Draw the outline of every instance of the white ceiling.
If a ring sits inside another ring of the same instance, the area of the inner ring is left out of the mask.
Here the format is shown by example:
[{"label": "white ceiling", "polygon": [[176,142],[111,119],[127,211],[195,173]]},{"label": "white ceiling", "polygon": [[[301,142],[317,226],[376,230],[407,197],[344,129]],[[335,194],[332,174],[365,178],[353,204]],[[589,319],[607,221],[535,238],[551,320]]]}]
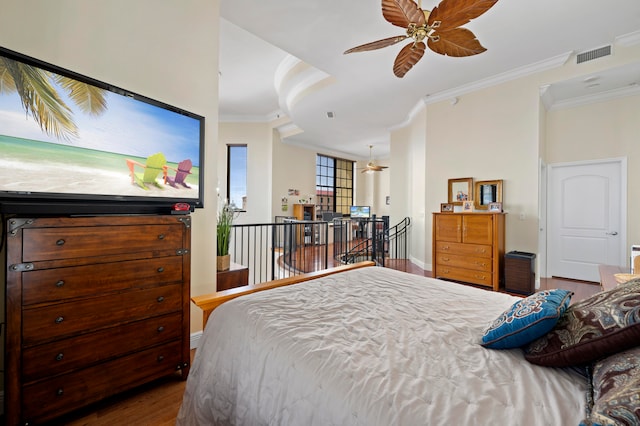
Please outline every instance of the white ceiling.
[{"label": "white ceiling", "polygon": [[[401,80],[393,75],[392,64],[399,51],[407,42],[374,51],[343,55],[348,48],[383,38],[404,34],[403,30],[388,23],[382,16],[380,2],[368,0],[268,0],[221,0],[219,114],[222,121],[274,121],[285,141],[313,148],[318,147],[355,159],[369,157],[369,145],[374,145],[374,158],[388,156],[390,130],[406,121],[421,102],[457,96],[470,88],[489,84],[497,78],[507,78],[547,66],[558,66],[574,54],[613,44],[622,40],[626,43],[640,43],[640,0],[500,0],[487,12],[463,27],[473,31],[487,51],[473,57],[457,58],[441,56],[427,49],[423,58]],[[593,96],[594,91],[609,91],[640,84],[640,64],[632,65],[595,76],[585,76],[546,88],[546,97],[553,102],[566,102],[569,98]],[[422,8],[433,9],[437,1],[423,0]],[[334,118],[327,118],[327,112],[333,112]]]}]

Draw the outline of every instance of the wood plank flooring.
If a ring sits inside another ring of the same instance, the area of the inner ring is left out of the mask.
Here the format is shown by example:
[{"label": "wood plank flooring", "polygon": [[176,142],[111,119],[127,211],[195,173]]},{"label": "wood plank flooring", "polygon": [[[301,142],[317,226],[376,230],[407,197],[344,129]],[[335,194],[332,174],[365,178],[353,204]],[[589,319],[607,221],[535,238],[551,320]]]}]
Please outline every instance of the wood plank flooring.
[{"label": "wood plank flooring", "polygon": [[[175,378],[162,379],[105,400],[60,419],[60,425],[79,426],[87,425],[96,426],[128,425],[147,426],[173,426],[181,403],[186,381],[181,381],[177,375]],[[571,280],[551,278],[541,280],[541,289],[562,288],[569,289],[575,293],[572,302],[588,297],[601,290],[598,284]],[[430,271],[425,271],[408,261],[402,260],[395,260],[388,263],[387,267],[425,276],[431,276]],[[191,350],[192,361],[196,350]]]}]

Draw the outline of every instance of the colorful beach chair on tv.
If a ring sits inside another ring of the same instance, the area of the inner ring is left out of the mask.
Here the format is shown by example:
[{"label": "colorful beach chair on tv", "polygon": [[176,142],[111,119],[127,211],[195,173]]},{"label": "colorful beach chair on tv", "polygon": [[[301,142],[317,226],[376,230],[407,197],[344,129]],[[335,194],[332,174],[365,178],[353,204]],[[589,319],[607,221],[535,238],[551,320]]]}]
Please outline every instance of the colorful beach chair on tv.
[{"label": "colorful beach chair on tv", "polygon": [[[177,168],[165,165],[164,168],[164,183],[169,185],[175,188],[179,185],[186,188],[191,188],[185,181],[187,177],[191,174],[192,165],[192,161],[190,159],[186,159],[178,163]],[[173,170],[176,172],[174,177],[168,176],[169,169]]]},{"label": "colorful beach chair on tv", "polygon": [[[129,169],[132,184],[134,183],[145,190],[149,189],[146,185],[153,185],[161,189],[165,189],[156,180],[160,174],[165,170],[166,160],[165,156],[161,153],[157,153],[148,157],[144,165],[139,162],[131,159],[127,159],[126,162]],[[141,169],[141,172],[137,172],[136,167]]]}]

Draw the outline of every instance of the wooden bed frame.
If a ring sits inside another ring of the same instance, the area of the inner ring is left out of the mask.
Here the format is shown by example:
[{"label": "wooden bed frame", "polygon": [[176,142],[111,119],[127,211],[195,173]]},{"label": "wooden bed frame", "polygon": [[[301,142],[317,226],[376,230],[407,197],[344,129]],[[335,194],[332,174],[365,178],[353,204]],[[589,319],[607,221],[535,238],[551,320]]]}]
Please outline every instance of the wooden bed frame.
[{"label": "wooden bed frame", "polygon": [[350,270],[358,269],[364,267],[376,266],[374,261],[366,261],[354,264],[350,264],[290,277],[266,282],[253,285],[244,286],[198,296],[191,297],[192,302],[202,309],[203,313],[203,330],[211,313],[211,312],[223,303],[237,297],[252,293],[290,285]]}]

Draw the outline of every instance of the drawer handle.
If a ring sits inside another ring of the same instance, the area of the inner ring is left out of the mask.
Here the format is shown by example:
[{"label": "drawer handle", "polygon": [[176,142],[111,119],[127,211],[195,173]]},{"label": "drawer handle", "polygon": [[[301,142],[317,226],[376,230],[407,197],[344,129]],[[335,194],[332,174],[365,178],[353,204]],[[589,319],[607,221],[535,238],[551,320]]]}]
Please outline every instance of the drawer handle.
[{"label": "drawer handle", "polygon": [[446,262],[450,261],[450,258],[442,258],[442,260]]},{"label": "drawer handle", "polygon": [[60,389],[57,389],[56,394],[57,396],[61,396],[65,393],[64,392],[63,388],[58,388]]},{"label": "drawer handle", "polygon": [[64,357],[64,354],[62,353],[58,353],[60,354],[57,354],[55,358],[57,362],[58,361],[62,361]]},{"label": "drawer handle", "polygon": [[62,280],[58,280],[60,281],[57,281],[55,285],[56,285],[56,287],[60,288],[64,286],[65,282]]},{"label": "drawer handle", "polygon": [[165,235],[163,234],[159,234],[158,236],[158,240],[159,239],[161,240],[165,238]]},{"label": "drawer handle", "polygon": [[161,303],[166,299],[163,296],[159,296],[157,299],[158,304],[159,303]]},{"label": "drawer handle", "polygon": [[164,267],[159,267],[158,269],[157,267],[157,272],[161,273],[164,272]]},{"label": "drawer handle", "polygon": [[449,246],[444,246],[443,245],[442,250],[449,250]]},{"label": "drawer handle", "polygon": [[163,355],[159,355],[157,358],[157,361],[160,362],[164,361],[164,357]]},{"label": "drawer handle", "polygon": [[61,246],[65,244],[65,240],[64,239],[60,239],[56,241],[56,245]]},{"label": "drawer handle", "polygon": [[163,326],[159,326],[157,329],[158,332],[162,332],[164,331],[164,327]]},{"label": "drawer handle", "polygon": [[55,319],[55,323],[58,324],[62,323],[64,321],[64,317],[63,316],[59,316]]}]

